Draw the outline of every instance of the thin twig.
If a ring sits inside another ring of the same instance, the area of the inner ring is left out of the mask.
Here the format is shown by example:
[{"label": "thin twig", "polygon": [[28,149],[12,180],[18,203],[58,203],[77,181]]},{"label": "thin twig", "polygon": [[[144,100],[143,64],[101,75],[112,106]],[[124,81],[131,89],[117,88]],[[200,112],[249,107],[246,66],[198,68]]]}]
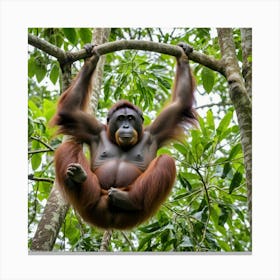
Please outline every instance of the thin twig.
[{"label": "thin twig", "polygon": [[133,244],[129,239],[125,233],[126,232],[121,231],[121,233],[125,239],[128,243],[132,250],[133,251],[135,251],[136,250]]},{"label": "thin twig", "polygon": [[42,149],[38,150],[28,151],[28,154],[31,155],[41,153],[49,152],[53,152],[53,148],[52,150],[50,149]]},{"label": "thin twig", "polygon": [[42,139],[32,136],[31,139],[32,139],[39,142],[48,148],[49,150],[54,151],[55,149],[47,143],[42,140]]},{"label": "thin twig", "polygon": [[233,105],[232,103],[228,103],[221,102],[217,103],[214,103],[202,105],[195,108],[195,109],[199,109],[212,107],[217,106],[233,106]]},{"label": "thin twig", "polygon": [[207,187],[203,177],[199,170],[199,168],[197,168],[196,171],[201,179],[204,188],[206,199],[206,200],[208,207],[208,211],[207,220],[206,220],[204,229],[203,234],[201,240],[199,244],[200,245],[202,244],[206,236],[207,227],[210,220],[211,212],[211,206],[210,199]]},{"label": "thin twig", "polygon": [[34,177],[33,173],[32,175],[31,173],[29,176],[28,174],[28,179],[33,181],[44,182],[48,182],[53,184],[54,183],[54,179],[48,178],[44,178]]}]

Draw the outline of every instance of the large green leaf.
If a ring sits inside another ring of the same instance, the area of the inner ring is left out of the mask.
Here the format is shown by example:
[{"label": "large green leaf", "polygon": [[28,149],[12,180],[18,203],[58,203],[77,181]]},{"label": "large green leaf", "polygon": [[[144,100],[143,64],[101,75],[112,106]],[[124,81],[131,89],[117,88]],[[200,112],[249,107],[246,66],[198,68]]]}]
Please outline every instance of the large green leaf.
[{"label": "large green leaf", "polygon": [[46,65],[45,65],[38,61],[36,61],[35,68],[35,73],[38,83],[40,83],[45,77],[47,72]]},{"label": "large green leaf", "polygon": [[[42,157],[41,153],[37,153],[32,155],[31,162],[32,168],[34,171],[38,169],[41,164]],[[33,144],[32,146],[33,150],[35,150],[40,148],[40,146],[37,141],[33,141],[34,146]]]},{"label": "large green leaf", "polygon": [[207,123],[210,129],[214,130],[215,128],[215,124],[212,110],[208,110],[206,116]]},{"label": "large green leaf", "polygon": [[74,45],[76,45],[78,40],[76,30],[75,28],[63,28],[63,30],[64,34],[71,44],[72,43]]},{"label": "large green leaf", "polygon": [[242,181],[242,173],[241,173],[237,171],[234,175],[229,188],[229,193],[231,194],[234,190],[235,189],[239,187]]},{"label": "large green leaf", "polygon": [[201,74],[203,86],[206,92],[209,93],[211,92],[215,83],[215,75],[213,71],[208,68],[204,67]]},{"label": "large green leaf", "polygon": [[220,122],[218,128],[217,127],[217,132],[219,135],[223,133],[228,127],[232,119],[233,113],[233,109],[229,109],[225,116],[223,118]]},{"label": "large green leaf", "polygon": [[52,68],[50,74],[50,79],[54,85],[55,85],[58,79],[59,75],[59,68],[57,64],[55,62],[52,66]]},{"label": "large green leaf", "polygon": [[28,61],[28,77],[31,78],[35,75],[36,71],[36,63],[34,59],[34,57],[30,57],[30,59]]},{"label": "large green leaf", "polygon": [[236,144],[233,148],[232,148],[229,156],[229,160],[231,160],[236,157],[236,155],[240,154],[242,152],[242,148],[241,143]]},{"label": "large green leaf", "polygon": [[84,44],[89,43],[91,43],[92,39],[92,33],[91,29],[87,28],[80,28],[79,30],[79,34]]},{"label": "large green leaf", "polygon": [[223,178],[224,179],[231,170],[232,169],[231,166],[230,162],[226,162],[224,166],[223,171],[221,178]]},{"label": "large green leaf", "polygon": [[175,149],[181,153],[182,155],[186,155],[188,151],[185,145],[184,145],[180,143],[174,143],[174,145],[173,145]]}]

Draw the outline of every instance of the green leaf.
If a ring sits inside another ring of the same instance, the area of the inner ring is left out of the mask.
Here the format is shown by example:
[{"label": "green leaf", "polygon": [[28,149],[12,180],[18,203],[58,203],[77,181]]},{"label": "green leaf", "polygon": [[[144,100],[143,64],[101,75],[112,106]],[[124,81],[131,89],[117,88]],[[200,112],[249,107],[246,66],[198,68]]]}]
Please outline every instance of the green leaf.
[{"label": "green leaf", "polygon": [[215,128],[215,126],[213,114],[212,110],[208,110],[207,113],[206,117],[207,123],[209,127],[210,128],[214,130]]},{"label": "green leaf", "polygon": [[209,93],[211,92],[215,83],[215,75],[213,71],[208,68],[204,67],[201,74],[203,86],[206,92]]},{"label": "green leaf", "polygon": [[197,159],[201,159],[200,158],[203,154],[204,150],[203,145],[200,143],[199,142],[197,146],[196,144],[196,151]]},{"label": "green leaf", "polygon": [[34,123],[32,117],[33,116],[28,115],[28,137],[30,138],[32,135],[34,131]]},{"label": "green leaf", "polygon": [[239,143],[233,147],[231,151],[229,156],[229,160],[231,160],[237,156],[235,155],[238,155],[241,151],[242,153],[242,147],[240,143]]},{"label": "green leaf", "polygon": [[167,79],[162,79],[161,77],[157,77],[159,83],[159,87],[160,86],[166,89],[171,89],[171,85]]},{"label": "green leaf", "polygon": [[39,167],[41,163],[41,155],[39,152],[38,154],[34,154],[31,159],[31,163],[32,167],[33,170],[37,170]]},{"label": "green leaf", "polygon": [[68,40],[70,40],[68,41],[74,45],[76,45],[78,40],[77,41],[77,36],[76,29],[74,28],[63,28],[63,32]]},{"label": "green leaf", "polygon": [[242,181],[242,173],[241,173],[237,171],[234,175],[229,188],[229,193],[230,195],[233,191],[235,189],[240,186],[240,185]]},{"label": "green leaf", "polygon": [[34,102],[30,99],[28,101],[28,107],[32,112],[33,119],[37,119],[36,118],[41,116],[42,114],[42,112]]},{"label": "green leaf", "polygon": [[240,201],[245,202],[247,202],[247,197],[242,195],[238,195],[232,194],[232,198],[233,198]]},{"label": "green leaf", "polygon": [[181,199],[187,196],[189,196],[189,193],[185,193],[187,192],[180,194],[175,196],[173,199],[173,201],[176,201]]},{"label": "green leaf", "polygon": [[143,249],[145,244],[147,244],[147,246],[148,250],[152,239],[158,235],[158,233],[154,233],[152,234],[151,234],[142,239],[140,242],[137,250],[140,251]]},{"label": "green leaf", "polygon": [[203,133],[204,134],[206,134],[207,130],[205,129],[205,125],[204,118],[203,118],[199,116],[198,115],[199,126]]},{"label": "green leaf", "polygon": [[228,211],[227,211],[224,209],[222,209],[222,214],[219,216],[218,223],[219,226],[223,226],[226,222],[228,218],[229,214]]},{"label": "green leaf", "polygon": [[199,130],[197,130],[193,129],[192,131],[191,129],[192,142],[192,146],[194,149],[195,150],[197,145],[200,144],[200,137],[199,137],[201,134]]},{"label": "green leaf", "polygon": [[233,113],[233,109],[230,109],[228,112],[223,118],[220,122],[220,123],[217,129],[217,133],[220,134],[226,130],[230,123],[232,119]]},{"label": "green leaf", "polygon": [[137,80],[136,78],[136,84],[138,92],[142,93],[141,94],[141,97],[145,99],[147,95],[147,91],[145,86],[143,82],[139,77]]},{"label": "green leaf", "polygon": [[187,154],[188,151],[187,150],[185,146],[179,143],[174,143],[174,145],[173,145],[175,149],[183,155]]},{"label": "green leaf", "polygon": [[28,77],[31,78],[35,75],[36,71],[36,65],[35,61],[33,57],[31,57],[28,61]]},{"label": "green leaf", "polygon": [[184,177],[182,173],[179,173],[178,178],[182,186],[190,191],[192,190],[192,187],[189,181],[186,177]]},{"label": "green leaf", "polygon": [[163,231],[160,236],[161,240],[161,243],[164,244],[167,242],[169,237],[170,231],[171,230],[167,229]]},{"label": "green leaf", "polygon": [[224,241],[222,240],[218,240],[218,242],[221,248],[225,251],[231,251],[231,249],[229,245]]},{"label": "green leaf", "polygon": [[224,166],[223,171],[221,178],[224,179],[230,171],[231,169],[231,164],[228,162],[226,162]]},{"label": "green leaf", "polygon": [[[167,68],[163,65],[157,64],[152,64],[150,68],[151,70],[164,70]],[[159,71],[161,72],[163,71]]]},{"label": "green leaf", "polygon": [[45,117],[47,122],[50,121],[50,120],[53,116],[55,112],[56,108],[56,103],[47,99],[44,99],[43,104],[44,117]]},{"label": "green leaf", "polygon": [[161,209],[162,210],[158,211],[157,216],[156,214],[157,220],[158,222],[161,227],[165,227],[163,226],[167,225],[167,227],[164,228],[167,228],[171,229],[172,226],[170,224],[170,228],[168,225],[169,221],[169,217],[170,218],[167,214],[166,212]]},{"label": "green leaf", "polygon": [[38,83],[39,83],[44,79],[47,72],[46,66],[43,64],[39,62],[37,62],[36,65],[35,73]]},{"label": "green leaf", "polygon": [[110,97],[111,92],[110,91],[111,84],[113,77],[113,75],[108,76],[110,75],[108,75],[105,80],[104,83],[104,100],[107,101]]},{"label": "green leaf", "polygon": [[151,233],[157,231],[161,228],[160,224],[158,222],[154,222],[156,223],[153,223],[149,225],[142,227],[139,228],[139,230],[145,233]]},{"label": "green leaf", "polygon": [[50,79],[54,85],[55,85],[58,79],[59,75],[59,68],[56,63],[52,65],[52,68],[50,74]]},{"label": "green leaf", "polygon": [[91,43],[92,39],[92,34],[91,29],[87,28],[81,28],[80,27],[79,32],[80,37],[84,44],[89,43]]},{"label": "green leaf", "polygon": [[206,152],[209,148],[213,146],[214,142],[215,141],[211,141],[207,143],[204,145],[204,152]]},{"label": "green leaf", "polygon": [[214,222],[215,226],[219,225],[218,224],[219,215],[220,209],[217,205],[216,203],[212,205],[211,212],[211,217],[210,217],[213,222]]},{"label": "green leaf", "polygon": [[202,222],[197,222],[193,224],[194,235],[195,234],[197,236],[201,236],[202,231],[204,226]]},{"label": "green leaf", "polygon": [[199,175],[195,173],[181,172],[180,171],[180,175],[185,178],[189,180],[199,180],[200,178],[200,176]]}]

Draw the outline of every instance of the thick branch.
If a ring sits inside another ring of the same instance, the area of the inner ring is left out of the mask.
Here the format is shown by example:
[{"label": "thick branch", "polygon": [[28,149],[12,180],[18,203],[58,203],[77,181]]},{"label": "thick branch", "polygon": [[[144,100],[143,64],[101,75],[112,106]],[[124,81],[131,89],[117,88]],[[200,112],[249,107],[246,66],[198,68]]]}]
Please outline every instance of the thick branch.
[{"label": "thick branch", "polygon": [[33,46],[47,53],[52,56],[57,58],[60,61],[64,61],[67,59],[66,52],[65,52],[58,47],[46,41],[41,39],[38,37],[31,34],[28,34],[28,43]]},{"label": "thick branch", "polygon": [[242,74],[245,80],[245,84],[248,94],[251,99],[252,93],[252,60],[251,62],[252,56],[252,29],[250,28],[241,28],[241,37],[242,57],[242,62],[243,60],[242,69]]},{"label": "thick branch", "polygon": [[[105,54],[123,50],[139,50],[155,52],[169,55],[177,57],[181,55],[182,51],[180,47],[173,45],[163,43],[159,43],[150,41],[138,40],[123,40],[121,41],[109,42],[96,47],[96,51],[101,55],[105,55]],[[193,61],[201,64],[211,69],[219,72],[223,75],[223,67],[222,62],[194,50],[190,55],[189,53],[189,59]],[[76,58],[87,55],[84,49],[80,51],[71,55],[76,61]]]},{"label": "thick branch", "polygon": [[206,67],[221,74],[221,75],[225,76],[225,73],[224,64],[222,60],[216,60],[216,59],[212,57],[196,51],[194,51],[189,55],[189,59]]},{"label": "thick branch", "polygon": [[233,103],[236,107],[239,105],[247,106],[251,107],[251,102],[245,87],[243,77],[241,73],[235,51],[236,51],[235,44],[233,38],[232,30],[228,28],[218,29],[218,33],[219,41],[220,46],[225,69],[225,76],[228,82],[230,91],[230,96]]},{"label": "thick branch", "polygon": [[[101,55],[105,55],[105,54],[123,50],[139,50],[155,52],[169,55],[177,57],[181,56],[181,48],[175,45],[154,42],[150,41],[138,40],[122,40],[120,41],[110,42],[100,45],[96,47],[96,51]],[[86,58],[90,56],[85,49],[75,52],[67,53],[63,51],[55,46],[33,35],[29,34],[28,37],[28,43],[36,47],[55,57],[59,60],[61,64],[71,63],[77,60]],[[214,58],[198,52],[194,50],[189,56],[189,59],[205,66],[224,75],[223,63],[219,60],[214,59]]]}]

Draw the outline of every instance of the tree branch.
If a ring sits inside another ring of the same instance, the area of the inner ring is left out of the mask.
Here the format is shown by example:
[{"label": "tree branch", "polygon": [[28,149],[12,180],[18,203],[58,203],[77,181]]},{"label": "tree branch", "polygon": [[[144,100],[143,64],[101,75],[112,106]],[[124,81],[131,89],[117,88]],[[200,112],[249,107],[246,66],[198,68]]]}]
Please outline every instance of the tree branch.
[{"label": "tree branch", "polygon": [[112,235],[113,231],[111,230],[107,230],[105,231],[104,232],[103,237],[101,243],[100,250],[98,251],[103,252],[107,252],[109,249],[109,245]]},{"label": "tree branch", "polygon": [[53,150],[47,149],[42,149],[38,150],[28,151],[28,155],[31,155],[40,153],[53,152]]},{"label": "tree branch", "polygon": [[55,149],[47,143],[45,142],[41,139],[37,137],[31,136],[31,139],[39,142],[45,146],[51,151],[54,151]]},{"label": "tree branch", "polygon": [[195,107],[196,111],[198,109],[208,108],[216,106],[231,106],[234,104],[230,103],[218,102],[219,103],[215,103],[207,104]]},{"label": "tree branch", "polygon": [[52,56],[57,58],[59,61],[63,61],[67,59],[67,57],[66,52],[65,52],[58,47],[46,41],[41,39],[38,37],[31,34],[28,34],[28,43],[33,46],[47,53]]},{"label": "tree branch", "polygon": [[54,184],[52,183],[54,183],[54,179],[48,178],[44,178],[34,177],[34,174],[29,174],[28,177],[29,181],[30,180],[41,182],[46,182]]},{"label": "tree branch", "polygon": [[[139,50],[155,52],[170,55],[175,57],[179,57],[182,51],[179,46],[149,41],[139,40],[122,40],[120,41],[110,42],[103,44],[99,45],[95,48],[97,52],[101,55],[105,55],[105,54],[123,50]],[[80,50],[76,52],[65,52],[53,45],[48,42],[41,39],[31,34],[28,34],[28,43],[33,46],[38,48],[43,51],[57,58],[61,64],[70,63],[82,59],[92,56],[84,49]],[[223,64],[222,60],[217,60],[212,57],[208,56],[195,50],[189,55],[189,59],[205,66],[224,75],[225,75]]]},{"label": "tree branch", "polygon": [[136,251],[136,250],[133,244],[124,231],[121,231],[121,233],[129,245],[131,247],[132,251]]}]

